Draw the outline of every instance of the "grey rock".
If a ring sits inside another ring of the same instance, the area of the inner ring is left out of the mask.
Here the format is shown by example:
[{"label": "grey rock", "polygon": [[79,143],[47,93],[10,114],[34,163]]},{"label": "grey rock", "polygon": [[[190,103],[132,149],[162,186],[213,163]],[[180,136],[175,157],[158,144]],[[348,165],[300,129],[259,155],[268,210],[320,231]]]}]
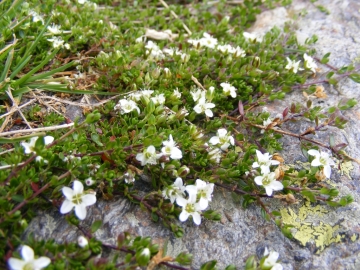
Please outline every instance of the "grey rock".
[{"label": "grey rock", "polygon": [[[322,252],[315,254],[319,249],[315,242],[323,235],[319,235],[303,244],[298,241],[286,239],[276,225],[263,219],[259,207],[251,206],[244,210],[241,205],[230,200],[228,196],[219,190],[215,193],[211,207],[224,215],[221,222],[203,221],[200,227],[188,222],[182,224],[186,235],[181,239],[175,238],[170,231],[160,224],[151,222],[147,213],[123,198],[116,198],[110,201],[99,201],[94,207],[90,207],[87,219],[81,223],[87,228],[94,220],[103,220],[103,227],[96,232],[95,236],[106,243],[115,244],[117,235],[126,230],[136,235],[150,236],[160,244],[168,241],[168,254],[174,255],[186,250],[194,255],[193,269],[199,269],[201,264],[212,259],[217,259],[219,270],[230,264],[235,264],[240,270],[244,265],[245,260],[251,255],[256,254],[259,259],[263,256],[265,248],[279,252],[284,269],[360,269],[360,246],[359,239],[360,227],[359,182],[360,174],[359,165],[353,162],[354,169],[350,172],[350,178],[333,170],[332,181],[342,194],[352,194],[356,201],[347,207],[336,209],[321,205],[325,213],[315,212],[300,220],[299,215],[302,205],[285,206],[286,210],[295,212],[299,216],[294,222],[310,224],[311,229],[326,223],[332,228],[339,226],[335,233],[341,238],[339,242],[327,244]],[[330,15],[323,14],[309,1],[295,0],[289,8],[280,8],[262,13],[250,31],[265,32],[274,25],[281,26],[294,15],[306,9],[307,15],[296,20],[298,38],[303,41],[314,34],[320,38],[315,46],[320,57],[327,52],[331,52],[330,64],[337,67],[350,64],[353,60],[359,57],[360,3],[356,0],[320,0],[315,3],[328,7]],[[60,242],[73,241],[81,234],[73,227],[69,226],[60,212],[40,212],[32,221],[26,234],[33,232],[38,239],[53,238]],[[350,120],[345,130],[330,128],[326,131],[317,134],[312,138],[326,143],[329,139],[330,134],[334,135],[336,142],[344,142],[349,144],[347,151],[350,156],[360,159],[360,109],[357,105],[353,110],[344,112],[344,116]],[[333,106],[343,99],[353,97],[360,101],[360,86],[349,79],[345,79],[340,82],[336,88],[324,85],[328,98],[324,100],[323,106]],[[295,163],[303,167],[298,161],[305,162],[306,160],[300,151],[298,139],[284,136],[283,141],[285,150],[282,154],[288,164]],[[272,103],[267,107],[273,116],[280,112],[292,102],[304,102],[303,94],[299,91],[290,94],[285,100]],[[313,124],[309,122],[288,123],[284,128],[292,132],[304,131]],[[281,202],[273,200],[263,200],[271,210],[285,208]],[[322,70],[314,80],[318,79],[328,68],[322,65]],[[331,233],[330,237],[336,237]]]}]

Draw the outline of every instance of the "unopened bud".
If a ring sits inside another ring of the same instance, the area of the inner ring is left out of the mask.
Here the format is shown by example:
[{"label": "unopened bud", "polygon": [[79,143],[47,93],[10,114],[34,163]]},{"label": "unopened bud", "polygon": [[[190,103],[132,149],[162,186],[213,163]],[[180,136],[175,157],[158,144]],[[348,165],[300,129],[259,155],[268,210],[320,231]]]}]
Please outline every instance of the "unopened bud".
[{"label": "unopened bud", "polygon": [[150,252],[149,248],[145,248],[142,250],[137,251],[136,255],[135,256],[137,263],[141,266],[146,266],[148,264],[150,257]]},{"label": "unopened bud", "polygon": [[79,246],[83,248],[87,246],[88,244],[88,240],[83,236],[79,236],[77,240]]},{"label": "unopened bud", "polygon": [[252,61],[252,66],[256,68],[258,68],[260,66],[260,62],[261,62],[259,57],[255,56]]},{"label": "unopened bud", "polygon": [[161,72],[161,68],[158,67],[154,69],[151,74],[152,76],[152,78],[156,79],[160,76]]},{"label": "unopened bud", "polygon": [[166,78],[171,78],[172,75],[170,70],[168,68],[164,68],[165,79]]},{"label": "unopened bud", "polygon": [[190,170],[187,166],[184,165],[180,167],[177,172],[178,177],[184,178],[185,177],[189,174]]},{"label": "unopened bud", "polygon": [[94,179],[93,181],[91,177],[90,177],[85,180],[85,184],[88,186],[90,186],[96,183],[95,182]]},{"label": "unopened bud", "polygon": [[286,195],[286,201],[291,204],[293,204],[297,202],[297,201],[293,194],[290,193]]}]

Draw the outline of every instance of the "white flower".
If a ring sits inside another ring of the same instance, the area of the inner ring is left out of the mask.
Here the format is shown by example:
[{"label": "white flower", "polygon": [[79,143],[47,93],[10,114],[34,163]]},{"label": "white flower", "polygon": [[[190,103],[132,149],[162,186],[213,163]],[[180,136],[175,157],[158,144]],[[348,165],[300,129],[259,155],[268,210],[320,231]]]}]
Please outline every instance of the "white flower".
[{"label": "white flower", "polygon": [[287,59],[288,63],[285,68],[285,69],[289,69],[287,70],[294,72],[292,73],[297,73],[299,69],[300,70],[304,70],[301,68],[299,68],[299,65],[301,61],[300,60],[296,62],[295,60],[291,60],[288,56]]},{"label": "white flower", "polygon": [[203,46],[202,41],[201,39],[189,39],[187,42],[191,44],[195,47],[197,48],[201,48]]},{"label": "white flower", "polygon": [[83,248],[87,246],[88,245],[88,241],[84,236],[80,236],[77,238],[77,242],[79,246]]},{"label": "white flower", "polygon": [[[31,138],[29,143],[25,142],[22,142],[21,145],[24,149],[25,154],[35,153],[35,145],[38,138],[37,136]],[[54,137],[50,136],[46,136],[42,139],[44,139],[44,144],[47,145],[53,142],[54,141]]]},{"label": "white flower", "polygon": [[48,30],[51,34],[56,35],[60,34],[63,32],[60,30],[60,26],[58,25],[52,24],[52,25],[47,27]]},{"label": "white flower", "polygon": [[319,152],[318,150],[312,149],[308,151],[308,154],[312,156],[315,156],[315,159],[311,162],[311,166],[318,167],[318,166],[322,166],[324,171],[324,175],[328,178],[330,178],[331,174],[331,166],[334,165],[335,165],[335,163],[330,157],[328,153],[324,152]]},{"label": "white flower", "polygon": [[195,102],[199,100],[200,98],[205,97],[206,93],[207,92],[200,90],[202,89],[198,89],[195,91],[193,91],[189,93],[193,96],[192,97]]},{"label": "white flower", "polygon": [[11,257],[8,261],[9,268],[13,270],[39,270],[48,266],[51,262],[51,261],[48,257],[44,257],[44,256],[37,259],[35,259],[34,252],[32,248],[26,245],[23,245],[21,249],[21,256],[23,260]]},{"label": "white flower", "polygon": [[218,144],[222,145],[220,146],[221,150],[225,151],[230,145],[234,145],[234,139],[232,136],[228,135],[228,133],[226,129],[219,129],[217,132],[217,136],[213,136],[209,141],[209,143],[213,145],[218,145]]},{"label": "white flower", "polygon": [[309,56],[305,53],[303,57],[304,57],[304,67],[311,70],[314,73],[316,73],[317,64],[315,62],[313,58]]},{"label": "white flower", "polygon": [[243,35],[247,41],[249,41],[253,43],[257,42],[261,42],[262,40],[262,38],[257,34],[245,32],[244,31]]},{"label": "white flower", "polygon": [[165,57],[163,53],[157,45],[153,41],[149,40],[145,46],[146,50],[146,55],[148,55],[150,59],[159,60],[163,59]]},{"label": "white flower", "polygon": [[68,187],[63,187],[62,190],[63,194],[65,197],[65,199],[59,211],[63,214],[69,213],[74,207],[75,209],[75,213],[77,217],[81,220],[84,220],[86,216],[86,206],[88,206],[92,205],[96,203],[96,197],[94,194],[90,193],[88,194],[84,193],[84,189],[83,184],[79,181],[75,180],[73,184],[73,189],[72,189]]},{"label": "white flower", "polygon": [[218,45],[217,48],[219,51],[226,55],[228,54],[232,54],[236,51],[235,50],[231,45],[227,44],[223,45]]},{"label": "white flower", "polygon": [[78,0],[77,2],[80,4],[84,4],[88,2],[88,0]]},{"label": "white flower", "polygon": [[198,101],[198,104],[194,107],[194,111],[199,114],[204,113],[209,117],[213,117],[213,113],[210,109],[215,107],[215,104],[213,103],[208,103],[205,99],[205,97],[201,97]]},{"label": "white flower", "polygon": [[283,268],[283,266],[279,263],[277,263],[278,257],[279,257],[279,253],[274,251],[269,252],[267,248],[265,248],[264,256],[268,256],[267,257],[264,261],[262,265],[265,269],[276,270],[282,270]]},{"label": "white flower", "polygon": [[136,44],[137,43],[142,43],[146,41],[146,36],[141,36],[135,39]]},{"label": "white flower", "polygon": [[143,153],[139,153],[136,155],[136,159],[141,162],[142,167],[143,166],[147,164],[157,164],[157,159],[158,159],[163,155],[161,154],[156,154],[155,146],[151,145],[150,146],[143,150]]},{"label": "white flower", "polygon": [[173,94],[172,94],[175,98],[180,99],[181,98],[181,94],[177,88],[173,91]]},{"label": "white flower", "polygon": [[41,21],[42,24],[44,24],[44,20],[43,17],[36,12],[32,10],[29,12],[29,16],[30,14],[33,18],[33,22],[36,22]]},{"label": "white flower", "polygon": [[124,174],[124,181],[128,184],[135,182],[135,177],[134,173],[130,170],[128,170],[128,172]]},{"label": "white flower", "polygon": [[271,173],[266,173],[260,176],[255,177],[255,179],[254,180],[257,185],[262,186],[260,185],[264,186],[267,195],[270,196],[271,196],[274,190],[276,191],[284,189],[283,188],[283,184],[275,179],[275,173],[273,172],[269,172]]},{"label": "white flower", "polygon": [[218,42],[218,40],[207,33],[204,33],[203,36],[204,37],[200,39],[200,41],[202,45],[207,47],[210,48],[214,49]]},{"label": "white flower", "polygon": [[179,198],[183,198],[185,194],[185,186],[183,186],[183,183],[182,178],[178,177],[175,181],[171,186],[169,186],[162,191],[162,194],[165,199],[170,199],[171,203],[173,203]]},{"label": "white flower", "polygon": [[176,143],[175,143],[171,134],[169,136],[169,140],[163,142],[164,147],[161,150],[161,151],[165,156],[169,156],[172,159],[180,159],[182,158],[182,154],[181,150],[177,147],[176,148]]},{"label": "white flower", "polygon": [[179,220],[183,222],[187,220],[191,215],[196,226],[201,224],[201,217],[200,215],[201,211],[205,209],[203,206],[198,203],[196,203],[196,194],[195,194],[191,192],[188,199],[182,198],[184,197],[178,197],[176,201],[178,205],[182,207],[182,211],[180,215],[179,216]]},{"label": "white flower", "polygon": [[280,164],[280,162],[276,160],[273,160],[271,159],[272,155],[269,155],[269,153],[262,154],[260,151],[256,150],[257,157],[258,161],[253,163],[251,167],[256,168],[260,167],[262,175],[270,172],[270,166],[272,165],[276,165]]},{"label": "white flower", "polygon": [[118,103],[114,108],[114,110],[120,110],[120,113],[123,114],[129,113],[134,110],[137,110],[139,114],[140,112],[140,110],[136,103],[132,100],[121,99]]},{"label": "white flower", "polygon": [[152,102],[153,100],[154,105],[160,104],[164,104],[165,102],[165,98],[164,94],[161,94],[157,95],[155,97],[151,97]]},{"label": "white flower", "polygon": [[64,40],[60,37],[54,37],[50,39],[46,39],[51,42],[52,42],[53,47],[56,48],[62,48],[64,45]]},{"label": "white flower", "polygon": [[212,183],[207,183],[204,181],[200,179],[197,179],[195,183],[195,184],[197,191],[197,197],[201,197],[200,198],[198,202],[203,209],[206,209],[208,206],[208,202],[212,200],[212,195],[214,187],[214,184]]},{"label": "white flower", "polygon": [[226,96],[230,95],[232,98],[236,98],[237,94],[236,91],[237,89],[229,83],[228,82],[224,82],[219,85],[223,88],[223,91]]},{"label": "white flower", "polygon": [[233,55],[235,57],[245,57],[246,55],[245,50],[241,49],[238,45],[234,50]]},{"label": "white flower", "polygon": [[96,183],[90,176],[89,178],[85,179],[85,184],[88,186],[90,186]]},{"label": "white flower", "polygon": [[220,148],[215,148],[211,150],[208,155],[209,155],[210,160],[211,160],[217,163],[221,163],[220,162],[222,156],[222,152]]}]

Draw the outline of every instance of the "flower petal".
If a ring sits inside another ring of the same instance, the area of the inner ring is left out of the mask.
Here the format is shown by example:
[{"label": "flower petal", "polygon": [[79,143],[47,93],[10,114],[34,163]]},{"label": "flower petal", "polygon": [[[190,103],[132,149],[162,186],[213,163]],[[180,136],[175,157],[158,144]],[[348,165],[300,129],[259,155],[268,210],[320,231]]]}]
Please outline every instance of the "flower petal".
[{"label": "flower petal", "polygon": [[65,199],[72,200],[73,196],[74,196],[74,192],[71,188],[67,187],[63,187],[62,190],[63,195],[67,198]]},{"label": "flower petal", "polygon": [[24,245],[21,250],[21,254],[22,258],[26,261],[32,261],[34,258],[34,252],[32,248],[26,245]]},{"label": "flower petal", "polygon": [[215,136],[211,137],[211,139],[209,141],[210,144],[215,145],[219,143],[220,142],[219,137]]},{"label": "flower petal", "polygon": [[323,171],[325,176],[328,178],[330,178],[331,174],[331,167],[329,166],[324,166],[324,167]]},{"label": "flower petal", "polygon": [[254,178],[255,183],[258,185],[263,185],[262,181],[263,179],[263,177],[262,176],[258,176]]},{"label": "flower petal", "polygon": [[314,156],[320,156],[320,155],[319,151],[314,149],[310,149],[309,151],[308,149],[308,154]]},{"label": "flower petal", "polygon": [[44,144],[47,145],[53,142],[54,141],[54,137],[50,136],[45,136],[44,139]]},{"label": "flower petal", "polygon": [[10,268],[10,269],[15,270],[23,270],[24,267],[26,263],[25,261],[15,258],[11,258],[8,260],[8,264]]},{"label": "flower petal", "polygon": [[176,202],[179,206],[184,207],[186,206],[188,202],[185,198],[181,197],[176,197]]},{"label": "flower petal", "polygon": [[196,212],[192,214],[193,220],[196,225],[200,225],[201,223],[201,217],[199,213],[197,212]]},{"label": "flower petal", "polygon": [[270,195],[271,197],[273,190],[271,187],[267,186],[265,186],[266,193],[269,197]]},{"label": "flower petal", "polygon": [[39,258],[35,260],[34,261],[34,265],[36,265],[37,269],[41,269],[44,268],[50,264],[51,260],[47,257],[43,257],[45,256]]},{"label": "flower petal", "polygon": [[89,206],[92,205],[96,203],[96,196],[93,194],[86,194],[82,196],[82,202],[85,206]]},{"label": "flower petal", "polygon": [[179,220],[183,222],[187,220],[189,216],[189,213],[183,210],[179,216]]},{"label": "flower petal", "polygon": [[74,203],[73,203],[69,200],[65,199],[62,204],[60,209],[60,213],[64,214],[68,213],[72,210],[75,205]]},{"label": "flower petal", "polygon": [[276,191],[281,190],[284,188],[282,183],[278,181],[274,181],[268,186],[271,188]]},{"label": "flower petal", "polygon": [[84,188],[82,183],[80,181],[76,180],[75,180],[73,184],[73,189],[75,194],[79,194],[83,193]]},{"label": "flower petal", "polygon": [[81,220],[84,220],[86,217],[87,212],[86,208],[84,204],[78,204],[80,205],[75,205],[75,213],[77,217]]},{"label": "flower petal", "polygon": [[201,197],[198,203],[197,204],[197,209],[200,210],[205,210],[208,206],[208,200],[202,197]]},{"label": "flower petal", "polygon": [[317,158],[315,159],[311,162],[311,166],[317,167],[318,166],[322,166],[323,164],[319,161],[321,160]]}]

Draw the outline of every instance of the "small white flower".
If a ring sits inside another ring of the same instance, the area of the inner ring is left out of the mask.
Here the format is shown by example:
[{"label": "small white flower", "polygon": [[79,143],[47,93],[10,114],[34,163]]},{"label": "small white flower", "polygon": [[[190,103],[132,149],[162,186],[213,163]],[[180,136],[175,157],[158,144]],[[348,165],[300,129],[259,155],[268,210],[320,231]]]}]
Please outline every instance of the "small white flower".
[{"label": "small white flower", "polygon": [[145,149],[144,148],[143,153],[139,153],[136,155],[136,159],[141,162],[141,165],[144,166],[147,164],[157,164],[157,160],[163,155],[161,154],[157,154],[154,146],[152,144]]},{"label": "small white flower", "polygon": [[64,40],[60,37],[54,37],[50,39],[46,39],[51,42],[52,42],[53,47],[56,48],[62,48],[64,45]]},{"label": "small white flower", "polygon": [[273,172],[269,172],[271,173],[266,173],[260,176],[255,177],[254,181],[255,181],[256,184],[260,186],[262,185],[265,189],[268,196],[271,196],[274,190],[275,191],[282,190],[283,188],[283,184],[275,179],[275,173]]},{"label": "small white flower", "polygon": [[212,195],[214,188],[214,184],[212,183],[207,183],[204,181],[200,179],[197,179],[195,183],[195,184],[197,191],[197,197],[201,197],[200,198],[198,202],[203,209],[206,209],[208,206],[208,202],[212,200]]},{"label": "small white flower", "polygon": [[187,42],[191,44],[196,48],[197,48],[197,49],[202,47],[203,46],[202,41],[201,39],[189,39]]},{"label": "small white flower", "polygon": [[254,43],[257,42],[261,42],[262,40],[262,39],[259,35],[255,33],[256,34],[252,33],[244,32],[243,35],[247,41]]},{"label": "small white flower", "polygon": [[172,94],[175,98],[180,99],[181,98],[181,94],[177,88],[173,91],[173,94]]},{"label": "small white flower", "polygon": [[192,97],[195,102],[199,100],[199,99],[203,97],[205,98],[206,92],[201,90],[202,89],[198,89],[195,91],[193,91],[189,93],[193,96]]},{"label": "small white flower", "polygon": [[77,2],[80,4],[84,4],[88,2],[88,0],[78,0]]},{"label": "small white flower", "polygon": [[118,103],[114,108],[116,110],[120,110],[120,113],[123,114],[129,113],[133,111],[133,110],[137,110],[139,114],[140,112],[140,110],[136,103],[132,100],[121,99]]},{"label": "small white flower", "polygon": [[142,43],[146,41],[146,36],[141,36],[135,39],[136,44],[137,43]]},{"label": "small white flower", "polygon": [[[36,141],[37,141],[39,137],[36,136],[31,138],[29,143],[25,142],[22,142],[21,145],[24,149],[25,154],[35,153],[35,147]],[[47,145],[53,142],[54,141],[54,137],[50,136],[46,136],[42,139],[44,139],[44,144]]]},{"label": "small white flower", "polygon": [[238,45],[234,50],[233,55],[235,57],[245,57],[246,55],[246,54],[245,50],[241,49]]},{"label": "small white flower", "polygon": [[82,248],[86,247],[88,245],[88,241],[87,238],[86,238],[83,236],[79,236],[77,239],[77,241],[78,245]]},{"label": "small white flower", "polygon": [[213,113],[210,109],[214,108],[215,106],[215,104],[214,103],[210,103],[205,100],[205,97],[201,97],[198,101],[198,104],[194,107],[194,111],[199,114],[204,113],[209,117],[213,117]]},{"label": "small white flower", "polygon": [[60,26],[58,25],[52,24],[52,25],[47,27],[48,30],[51,34],[56,35],[60,34],[63,32],[60,30]]},{"label": "small white flower", "polygon": [[309,56],[306,53],[303,55],[304,59],[304,67],[310,70],[314,73],[316,73],[317,64],[316,63],[313,58]]},{"label": "small white flower", "polygon": [[91,186],[96,183],[90,176],[89,178],[85,179],[85,183],[87,186]]},{"label": "small white flower", "polygon": [[236,98],[237,94],[236,91],[237,89],[229,83],[228,82],[224,82],[219,85],[223,88],[223,91],[226,96],[230,95],[232,98]]},{"label": "small white flower", "polygon": [[149,40],[145,46],[146,50],[146,56],[147,54],[150,59],[159,60],[160,60],[166,57],[164,55],[163,53],[157,45],[153,41]]},{"label": "small white flower", "polygon": [[178,197],[176,201],[178,205],[182,207],[182,211],[180,215],[179,216],[179,220],[183,222],[187,220],[191,215],[196,226],[201,224],[201,214],[200,216],[201,211],[205,209],[205,208],[198,203],[196,203],[196,194],[190,192],[188,200],[182,197]]},{"label": "small white flower", "polygon": [[173,139],[172,135],[170,133],[169,138],[169,140],[163,142],[164,147],[161,150],[161,151],[165,156],[169,156],[172,159],[181,159],[182,157],[182,153],[180,149],[176,146],[176,144]]},{"label": "small white flower", "polygon": [[81,220],[84,220],[86,216],[87,211],[86,210],[86,206],[88,206],[92,205],[96,203],[96,196],[91,193],[87,193],[89,194],[84,193],[84,189],[83,184],[79,181],[75,180],[73,184],[73,189],[72,189],[68,187],[63,187],[62,190],[63,194],[65,197],[65,199],[59,211],[63,214],[69,213],[74,207],[75,209],[75,213],[77,217]]},{"label": "small white flower", "polygon": [[156,97],[151,97],[152,102],[153,100],[154,105],[163,104],[165,103],[165,98],[164,94],[160,94],[158,95],[154,96]]},{"label": "small white flower", "polygon": [[29,16],[30,14],[33,18],[33,22],[36,22],[41,21],[42,24],[44,24],[44,20],[43,17],[36,12],[32,10],[29,12]]},{"label": "small white flower", "polygon": [[162,194],[165,199],[170,199],[171,203],[173,203],[179,198],[183,198],[185,194],[185,187],[183,184],[182,178],[178,177],[175,181],[171,186],[169,186],[162,191]]},{"label": "small white flower", "polygon": [[218,42],[218,40],[217,39],[212,37],[210,34],[206,33],[204,33],[203,36],[204,37],[200,39],[200,41],[202,45],[207,47],[210,48],[214,49]]},{"label": "small white flower", "polygon": [[282,270],[283,268],[283,266],[279,263],[277,263],[278,257],[279,257],[279,253],[274,251],[269,252],[267,248],[265,248],[264,256],[268,256],[267,257],[262,264],[263,268],[273,270]]},{"label": "small white flower", "polygon": [[26,245],[23,245],[21,249],[21,256],[23,260],[11,257],[8,261],[8,265],[10,269],[15,270],[39,270],[44,268],[48,266],[51,262],[49,258],[44,256],[39,258],[35,259],[34,252],[32,248]]},{"label": "small white flower", "polygon": [[311,166],[318,167],[318,166],[322,166],[324,169],[324,175],[328,178],[330,178],[331,174],[331,166],[335,165],[335,163],[330,157],[328,153],[324,152],[319,152],[318,150],[312,149],[308,151],[308,154],[312,156],[315,156],[315,159],[311,162]]},{"label": "small white flower", "polygon": [[215,145],[219,145],[220,143],[221,147],[220,145],[221,150],[225,151],[230,145],[234,145],[234,138],[230,135],[228,133],[226,129],[219,129],[217,132],[217,136],[213,136],[209,141],[210,144]]},{"label": "small white flower", "polygon": [[209,155],[208,153],[210,160],[211,160],[217,163],[220,163],[220,161],[222,157],[222,152],[220,148],[215,148],[211,150],[210,149]]},{"label": "small white flower", "polygon": [[273,160],[271,159],[272,155],[269,155],[269,153],[262,154],[260,151],[256,150],[257,157],[258,161],[253,163],[251,167],[256,168],[260,167],[262,175],[270,172],[270,166],[272,165],[276,165],[280,164],[280,162],[276,160]]},{"label": "small white flower", "polygon": [[227,44],[223,45],[218,45],[217,48],[219,51],[226,55],[231,54],[232,54],[236,51],[235,50],[231,45]]},{"label": "small white flower", "polygon": [[287,70],[291,71],[296,74],[299,71],[297,70],[302,70],[304,69],[300,68],[299,67],[301,61],[300,60],[296,62],[295,60],[291,60],[288,56],[287,58],[287,62],[288,60],[287,66],[286,64],[285,69],[289,69]]}]

